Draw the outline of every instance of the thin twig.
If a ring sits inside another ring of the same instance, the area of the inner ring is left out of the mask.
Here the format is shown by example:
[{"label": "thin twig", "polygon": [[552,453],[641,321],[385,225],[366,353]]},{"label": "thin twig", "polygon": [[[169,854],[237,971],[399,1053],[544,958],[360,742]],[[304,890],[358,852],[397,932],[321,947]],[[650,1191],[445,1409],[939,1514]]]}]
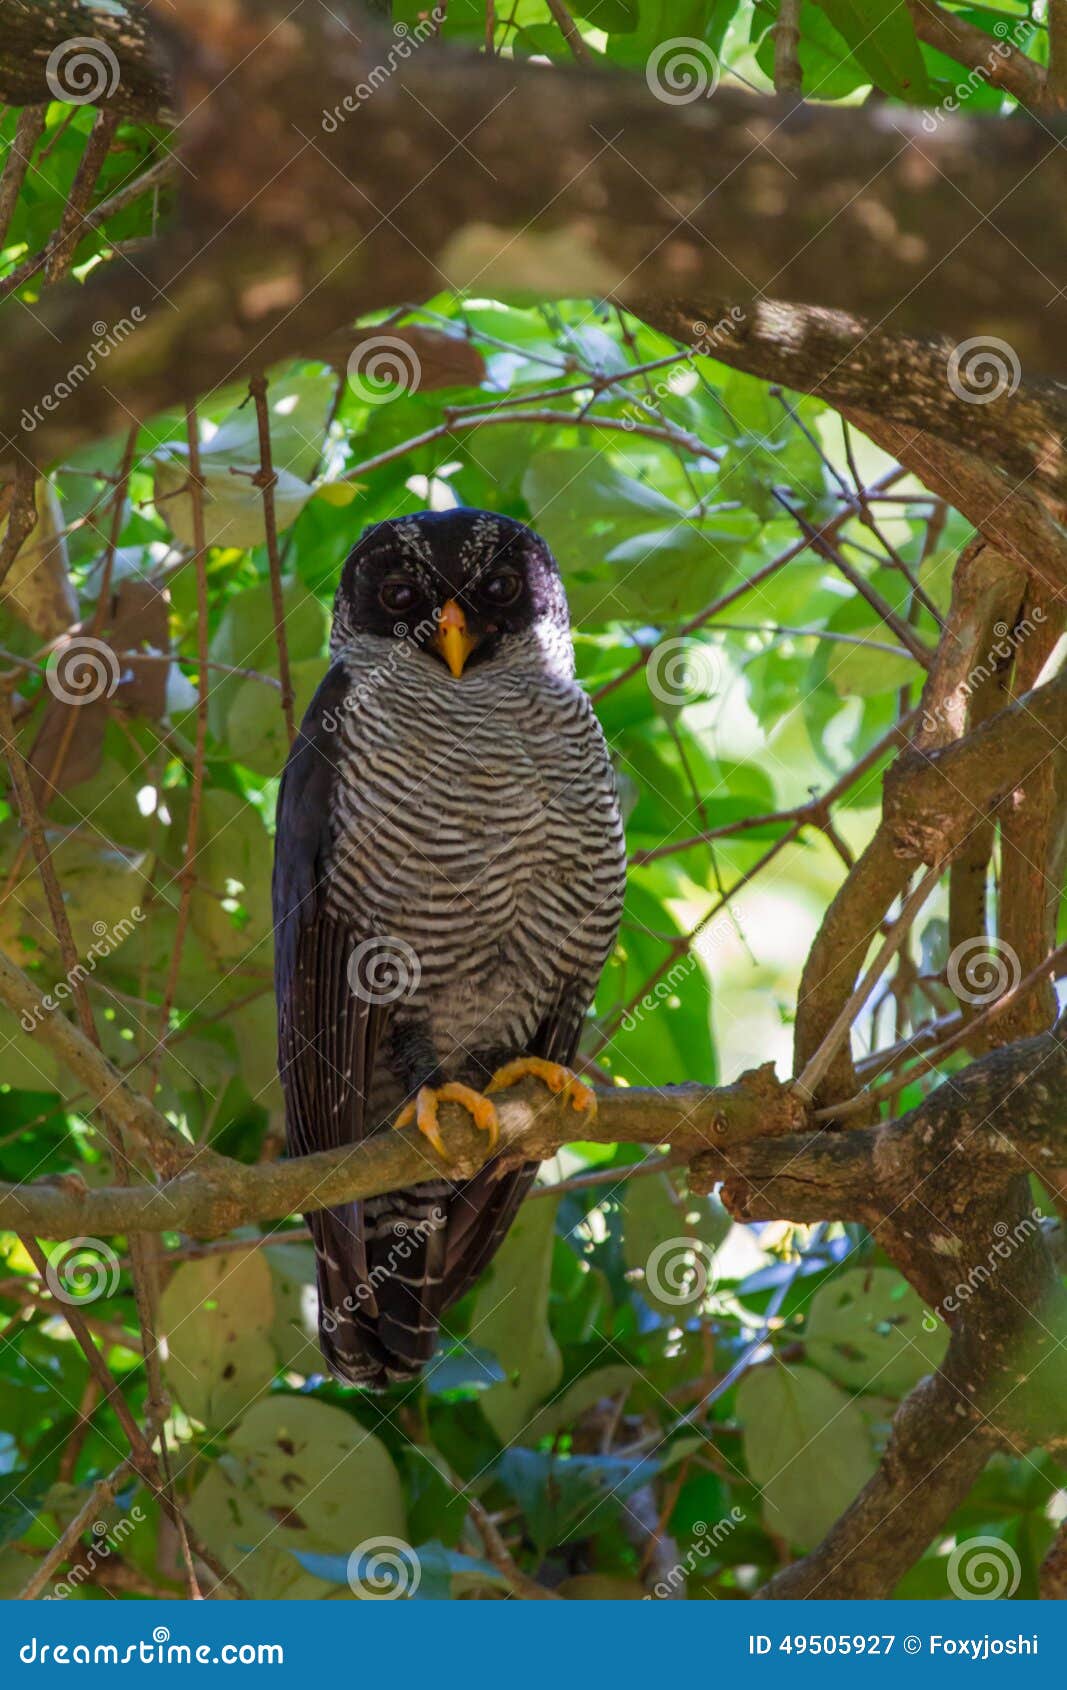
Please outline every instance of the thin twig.
[{"label": "thin twig", "polygon": [[[73,230],[75,244],[100,227],[111,217],[125,209],[145,192],[157,189],[164,181],[177,172],[177,157],[168,155],[82,216]],[[43,251],[29,256],[0,281],[0,298],[7,297],[37,274],[47,263],[57,237],[55,234]]]},{"label": "thin twig", "polygon": [[15,463],[13,488],[7,514],[6,524],[0,546],[0,587],[4,581],[27,539],[37,525],[38,517],[36,502],[37,470],[31,460],[20,454]]},{"label": "thin twig", "polygon": [[108,1506],[112,1503],[123,1480],[130,1471],[130,1460],[124,1460],[105,1478],[96,1481],[82,1506],[60,1535],[55,1544],[49,1549],[17,1596],[17,1600],[33,1600],[39,1596],[85,1531],[98,1521]]},{"label": "thin twig", "polygon": [[591,63],[592,56],[564,0],[546,0],[549,9],[576,61],[580,63]]},{"label": "thin twig", "polygon": [[0,180],[0,252],[6,247],[8,234],[25,177],[35,148],[44,128],[47,111],[46,105],[24,107],[18,117],[15,134],[8,150]]},{"label": "thin twig", "polygon": [[[676,637],[683,638],[695,633],[790,562],[811,548],[809,533],[804,532],[802,537],[757,570],[743,582],[714,601],[676,630]],[[645,669],[654,648],[643,649],[641,657],[592,693],[593,702],[597,703]],[[855,514],[851,505],[836,513],[817,532],[824,537],[832,537],[842,525]],[[897,467],[875,482],[875,487],[887,487],[901,479],[906,472]]]},{"label": "thin twig", "polygon": [[519,1599],[532,1600],[560,1600],[559,1593],[540,1584],[522,1571],[514,1560],[499,1532],[481,1503],[471,1496],[468,1500],[469,1515],[482,1540],[487,1557],[506,1580],[513,1594]]},{"label": "thin twig", "polygon": [[[1067,961],[1067,942],[1049,953],[1040,963],[1023,976],[1013,988],[999,997],[917,1061],[915,1067],[891,1081],[875,1087],[839,1105],[814,1112],[813,1120],[837,1119],[863,1112],[899,1091],[902,1084],[907,1084],[936,1067],[949,1055],[970,1042],[976,1032],[983,1030],[1023,997],[1028,990]],[[906,1058],[910,1053],[903,1047],[897,1054]]]},{"label": "thin twig", "polygon": [[914,711],[910,716],[895,724],[822,795],[813,797],[808,803],[785,810],[740,819],[672,843],[633,853],[630,860],[633,865],[641,865],[706,844],[712,840],[779,824],[800,823],[825,829],[830,808],[892,749],[907,743],[908,730],[915,717]]},{"label": "thin twig", "polygon": [[[118,114],[112,110],[104,109],[98,111],[75,175],[59,226],[44,255],[45,283],[53,285],[67,274],[74,260],[85,215],[120,121]],[[8,277],[3,287],[9,292],[12,278]]]},{"label": "thin twig", "polygon": [[786,96],[802,96],[802,75],[798,55],[800,40],[800,0],[779,0],[778,17],[772,31],[774,42],[773,80],[776,94]]},{"label": "thin twig", "polygon": [[67,978],[71,988],[81,1030],[87,1039],[99,1044],[79,959],[61,889],[47,842],[41,817],[22,755],[17,743],[9,693],[0,689],[0,736],[18,804],[21,825],[33,851]]},{"label": "thin twig", "polygon": [[874,960],[840,1011],[820,1044],[795,1082],[795,1091],[806,1103],[812,1100],[840,1045],[848,1035],[854,1021],[864,1006],[889,963],[902,945],[918,912],[941,876],[943,865],[937,864],[930,868],[905,902],[900,915],[889,929]]},{"label": "thin twig", "polygon": [[274,493],[277,477],[274,471],[270,433],[270,415],[267,400],[267,379],[261,375],[250,379],[249,388],[255,404],[260,457],[259,471],[252,479],[261,490],[275,634],[278,653],[281,701],[290,746],[295,736],[294,699],[287,642]]},{"label": "thin twig", "polygon": [[189,462],[188,485],[191,507],[194,545],[192,561],[196,574],[198,680],[197,721],[193,774],[186,834],[185,852],[179,876],[180,892],[174,945],[161,1007],[158,1040],[150,1074],[149,1095],[154,1094],[172,1007],[176,995],[182,955],[196,881],[196,865],[205,770],[209,696],[208,657],[208,608],[206,578],[206,544],[198,424],[195,406],[186,407],[186,428]]}]

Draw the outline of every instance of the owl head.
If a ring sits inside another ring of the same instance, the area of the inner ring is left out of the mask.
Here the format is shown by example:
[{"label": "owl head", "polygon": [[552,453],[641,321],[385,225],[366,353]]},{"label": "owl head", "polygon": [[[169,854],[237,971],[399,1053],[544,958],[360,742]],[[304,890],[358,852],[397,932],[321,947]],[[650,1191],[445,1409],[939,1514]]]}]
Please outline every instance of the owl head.
[{"label": "owl head", "polygon": [[556,563],[545,542],[523,523],[491,512],[463,508],[438,512],[423,512],[378,523],[365,529],[345,562],[334,603],[331,655],[362,634],[406,642],[438,660],[456,681],[484,665],[509,666],[532,661],[560,674],[573,675],[574,661],[567,601]]}]

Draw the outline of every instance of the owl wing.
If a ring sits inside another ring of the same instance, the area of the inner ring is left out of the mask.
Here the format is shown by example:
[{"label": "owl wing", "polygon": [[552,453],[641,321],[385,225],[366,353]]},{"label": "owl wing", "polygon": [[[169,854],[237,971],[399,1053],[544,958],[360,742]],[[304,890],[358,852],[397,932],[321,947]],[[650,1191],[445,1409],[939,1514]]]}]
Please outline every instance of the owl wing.
[{"label": "owl wing", "polygon": [[337,736],[333,727],[342,708],[347,679],[340,665],[333,666],[318,689],[290,752],[279,790],[272,894],[275,937],[275,987],[278,1010],[279,1068],[287,1105],[287,1134],[290,1151],[302,1155],[358,1141],[363,1136],[366,1099],[380,1027],[380,1008],[351,990],[346,972],[356,936],[326,911],[326,860],[330,842],[328,829],[337,779]]},{"label": "owl wing", "polygon": [[[347,970],[357,935],[327,914],[325,893],[330,818],[338,774],[336,725],[348,683],[340,665],[333,666],[318,689],[292,747],[279,790],[273,886],[279,1070],[286,1103],[287,1146],[291,1154],[303,1155],[359,1141],[365,1135],[367,1104],[383,1010],[351,990]],[[368,1272],[362,1204],[355,1202],[307,1216],[316,1250],[320,1297],[320,1332],[324,1354],[332,1366],[340,1360],[357,1380],[364,1354],[377,1357],[372,1327],[378,1311]]]}]

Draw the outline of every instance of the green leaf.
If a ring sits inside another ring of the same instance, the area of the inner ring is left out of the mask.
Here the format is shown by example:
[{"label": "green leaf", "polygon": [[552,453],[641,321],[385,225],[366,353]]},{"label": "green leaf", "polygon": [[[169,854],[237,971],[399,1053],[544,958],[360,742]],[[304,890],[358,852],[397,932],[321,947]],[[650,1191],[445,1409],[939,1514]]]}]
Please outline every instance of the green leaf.
[{"label": "green leaf", "polygon": [[737,1414],[743,1428],[744,1453],[751,1477],[762,1489],[764,1518],[768,1529],[806,1550],[815,1546],[855,1496],[875,1468],[875,1458],[858,1407],[842,1390],[815,1370],[806,1366],[788,1367],[778,1363],[757,1367],[745,1376],[737,1391]]},{"label": "green leaf", "polygon": [[506,1450],[493,1472],[522,1509],[527,1529],[541,1553],[576,1538],[592,1537],[604,1528],[612,1509],[617,1511],[634,1491],[649,1483],[659,1469],[653,1458],[637,1462],[621,1457],[575,1455],[566,1457],[519,1447]]},{"label": "green leaf", "polygon": [[[804,94],[808,99],[837,100],[846,98],[870,79],[816,0],[805,0],[800,12],[800,39],[798,54]],[[777,0],[758,0],[753,10],[752,39],[758,42],[756,62],[769,79],[773,79],[775,40],[772,30],[777,18]]]},{"label": "green leaf", "polygon": [[[628,1269],[638,1274],[642,1294],[651,1307],[671,1322],[682,1323],[698,1311],[713,1267],[713,1250],[688,1220],[689,1215],[710,1214],[706,1200],[698,1198],[680,1199],[670,1173],[662,1173],[629,1182],[622,1202],[624,1255]],[[717,1229],[721,1240],[729,1229],[728,1216]]]},{"label": "green leaf", "polygon": [[[250,669],[278,676],[278,658],[272,595],[268,581],[231,596],[209,647],[211,662],[230,667]],[[322,658],[327,640],[327,614],[322,604],[308,593],[306,586],[296,579],[283,581],[283,605],[288,653],[292,665],[297,666],[306,660]],[[232,675],[212,679],[208,721],[212,732],[219,740],[225,738],[230,706],[243,685],[254,684],[268,697],[274,690]],[[274,695],[273,702],[280,714],[279,699]],[[326,664],[322,660],[320,674],[325,674]]]},{"label": "green leaf", "polygon": [[900,1397],[941,1363],[947,1343],[947,1333],[938,1322],[932,1331],[923,1323],[928,1313],[915,1291],[891,1268],[854,1268],[833,1276],[813,1297],[806,1325],[805,1338],[809,1359],[831,1377],[849,1388]]},{"label": "green leaf", "polygon": [[361,1543],[369,1548],[374,1540],[406,1541],[406,1517],[399,1476],[382,1442],[342,1410],[305,1396],[286,1395],[269,1398],[253,1406],[230,1438],[230,1454],[208,1472],[191,1501],[190,1519],[227,1566],[237,1568],[249,1594],[262,1598],[322,1596],[325,1592],[322,1581],[300,1567],[288,1550],[348,1556]]},{"label": "green leaf", "polygon": [[271,1274],[275,1313],[270,1338],[276,1351],[280,1372],[294,1371],[306,1375],[323,1373],[324,1365],[318,1343],[318,1310],[317,1281],[314,1250],[310,1243],[281,1243],[262,1249]]},{"label": "green leaf", "polygon": [[[711,992],[707,973],[695,951],[680,952],[671,960],[667,955],[665,940],[658,935],[681,931],[669,908],[632,875],[627,890],[623,929],[616,952],[607,967],[597,1003],[598,1013],[610,1013],[608,1005],[633,1005],[605,1051],[613,1072],[637,1085],[673,1083],[697,1072],[713,1084],[717,1068],[711,1036]],[[643,988],[666,959],[671,965],[650,991]]]},{"label": "green leaf", "polygon": [[166,1373],[172,1389],[187,1413],[207,1426],[223,1429],[247,1408],[249,1402],[269,1388],[279,1364],[269,1335],[276,1315],[269,1268],[258,1249],[240,1249],[233,1252],[180,1263],[163,1294],[160,1305],[161,1328],[167,1343]]},{"label": "green leaf", "polygon": [[[239,684],[230,705],[226,721],[225,740],[234,759],[256,773],[265,776],[278,776],[283,768],[290,749],[280,691],[250,677]],[[294,695],[294,722],[300,722],[323,676],[323,662],[317,657],[290,665]]]},{"label": "green leaf", "polygon": [[[828,671],[829,680],[839,695],[865,697],[899,689],[917,679],[918,667],[913,658],[861,645],[836,645],[831,646]],[[882,623],[867,630],[871,640],[885,644],[888,632]]]},{"label": "green leaf", "polygon": [[633,1367],[626,1364],[616,1364],[594,1369],[581,1375],[560,1395],[535,1414],[524,1431],[524,1437],[532,1445],[562,1429],[571,1427],[584,1412],[603,1399],[616,1396],[632,1387],[637,1381]]},{"label": "green leaf", "polygon": [[821,6],[847,43],[872,83],[883,92],[919,105],[931,98],[925,65],[908,9],[897,0],[818,0]]},{"label": "green leaf", "polygon": [[36,1518],[41,1501],[48,1489],[48,1474],[36,1474],[27,1468],[15,1468],[0,1476],[0,1545],[15,1541],[24,1535]]},{"label": "green leaf", "polygon": [[299,1563],[317,1578],[348,1586],[354,1578],[357,1588],[393,1578],[380,1593],[382,1598],[401,1597],[423,1600],[449,1600],[478,1591],[490,1590],[507,1591],[509,1587],[506,1579],[491,1563],[468,1556],[434,1539],[416,1547],[404,1546],[387,1567],[374,1565],[373,1551],[362,1557],[352,1567],[349,1557],[324,1555],[295,1549],[291,1552]]},{"label": "green leaf", "polygon": [[477,1292],[470,1326],[479,1343],[495,1355],[506,1376],[503,1381],[490,1387],[480,1398],[481,1410],[503,1444],[511,1441],[523,1431],[535,1408],[549,1396],[562,1378],[563,1362],[548,1321],[549,1286],[555,1235],[555,1200],[542,1199],[525,1203]]},{"label": "green leaf", "polygon": [[534,454],[523,478],[523,491],[538,526],[551,545],[564,572],[574,623],[593,626],[628,616],[647,621],[669,620],[692,612],[713,597],[717,585],[725,576],[737,546],[757,532],[751,513],[713,513],[702,522],[687,519],[685,511],[657,489],[616,467],[602,448],[578,447],[568,450],[555,449]]}]

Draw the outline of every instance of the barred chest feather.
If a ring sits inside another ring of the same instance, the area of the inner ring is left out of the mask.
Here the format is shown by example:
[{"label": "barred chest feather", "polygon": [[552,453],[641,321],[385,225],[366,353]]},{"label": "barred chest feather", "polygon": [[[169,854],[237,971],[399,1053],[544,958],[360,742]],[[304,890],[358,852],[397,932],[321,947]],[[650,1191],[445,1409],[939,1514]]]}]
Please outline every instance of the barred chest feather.
[{"label": "barred chest feather", "polygon": [[438,1057],[451,1077],[464,1078],[464,1052],[501,1048],[520,1053],[562,989],[573,989],[588,1002],[614,942],[622,900],[625,857],[613,772],[592,706],[574,681],[547,668],[538,653],[523,653],[508,664],[472,668],[455,681],[440,662],[406,644],[359,636],[341,654],[350,685],[335,727],[341,741],[328,866],[329,908],[359,939],[375,937],[417,957],[403,1008],[427,1021]]}]

